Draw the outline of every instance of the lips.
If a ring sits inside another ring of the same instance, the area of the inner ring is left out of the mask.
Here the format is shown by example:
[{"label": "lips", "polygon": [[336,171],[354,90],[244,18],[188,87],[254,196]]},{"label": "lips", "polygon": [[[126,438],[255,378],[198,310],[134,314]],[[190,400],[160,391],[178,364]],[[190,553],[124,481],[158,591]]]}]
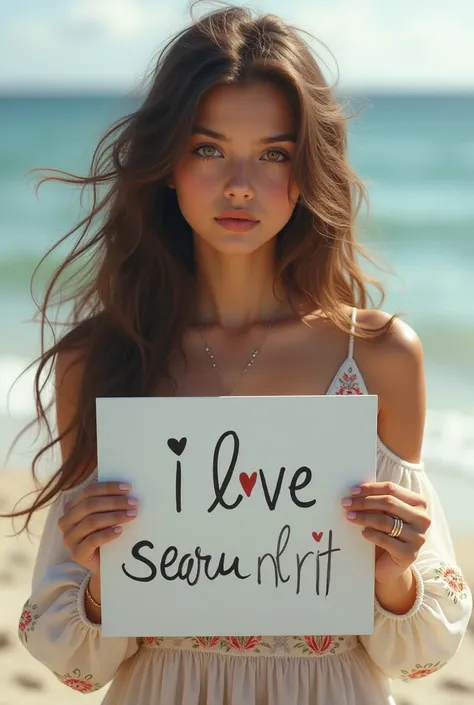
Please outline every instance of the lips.
[{"label": "lips", "polygon": [[250,212],[243,210],[235,209],[226,211],[216,218],[216,220],[243,220],[253,222],[259,222]]},{"label": "lips", "polygon": [[227,230],[237,232],[243,232],[248,231],[252,229],[258,225],[259,221],[252,219],[239,218],[231,217],[219,217],[214,220],[222,227]]}]

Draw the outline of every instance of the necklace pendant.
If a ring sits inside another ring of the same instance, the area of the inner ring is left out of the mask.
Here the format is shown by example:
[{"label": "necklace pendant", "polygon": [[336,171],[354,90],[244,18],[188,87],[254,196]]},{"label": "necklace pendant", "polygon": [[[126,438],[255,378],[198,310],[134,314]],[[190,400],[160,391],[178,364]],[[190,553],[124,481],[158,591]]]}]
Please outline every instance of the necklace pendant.
[{"label": "necklace pendant", "polygon": [[[249,361],[240,374],[240,379],[231,391],[230,390],[229,396],[234,396],[242,381],[246,373],[253,364],[258,356],[270,329],[273,325],[275,318],[268,325],[265,334],[257,348],[253,348],[251,356]],[[209,358],[211,365],[215,372],[218,379],[222,386],[224,386],[222,383],[214,356],[201,330],[199,330],[204,346],[206,352]]]}]

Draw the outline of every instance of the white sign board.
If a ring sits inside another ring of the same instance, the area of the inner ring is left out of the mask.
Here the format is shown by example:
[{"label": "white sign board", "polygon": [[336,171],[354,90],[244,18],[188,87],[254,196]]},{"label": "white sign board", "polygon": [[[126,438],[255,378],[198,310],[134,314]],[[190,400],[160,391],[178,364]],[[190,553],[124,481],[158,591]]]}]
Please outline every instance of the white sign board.
[{"label": "white sign board", "polygon": [[289,396],[281,397],[143,398],[97,399],[99,481],[123,480],[132,483],[131,495],[139,500],[138,518],[124,526],[123,534],[101,549],[102,632],[104,636],[285,635],[310,634],[367,634],[373,631],[374,605],[374,547],[360,535],[361,528],[347,522],[340,501],[356,483],[375,480],[377,403],[376,396]]}]

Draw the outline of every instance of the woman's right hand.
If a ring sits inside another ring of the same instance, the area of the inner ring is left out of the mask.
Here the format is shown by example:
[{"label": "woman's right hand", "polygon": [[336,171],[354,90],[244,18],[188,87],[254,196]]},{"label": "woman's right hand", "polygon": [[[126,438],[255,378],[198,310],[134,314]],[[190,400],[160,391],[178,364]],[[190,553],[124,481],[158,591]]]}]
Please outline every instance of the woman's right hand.
[{"label": "woman's right hand", "polygon": [[70,551],[74,561],[89,570],[97,576],[100,572],[99,547],[117,538],[122,531],[122,524],[131,522],[136,517],[138,501],[128,496],[131,487],[128,483],[112,482],[96,482],[87,486],[64,505],[64,515],[58,520],[58,525],[63,534],[64,543]]}]

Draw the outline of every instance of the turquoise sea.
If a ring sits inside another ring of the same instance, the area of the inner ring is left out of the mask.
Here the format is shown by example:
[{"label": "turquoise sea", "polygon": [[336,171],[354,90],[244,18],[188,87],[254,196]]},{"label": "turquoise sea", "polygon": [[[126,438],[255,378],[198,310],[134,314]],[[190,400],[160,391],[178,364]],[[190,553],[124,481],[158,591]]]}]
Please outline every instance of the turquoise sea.
[{"label": "turquoise sea", "polygon": [[[424,449],[425,462],[439,488],[447,498],[447,512],[458,528],[474,527],[472,504],[474,497],[474,129],[474,94],[468,95],[377,95],[353,96],[353,111],[364,105],[362,113],[349,123],[349,160],[368,187],[370,203],[369,219],[364,211],[358,220],[362,241],[394,269],[396,276],[381,272],[377,273],[387,287],[386,310],[401,312],[421,337],[425,351],[428,395],[428,413]],[[52,167],[75,173],[86,174],[96,141],[114,119],[135,109],[138,99],[131,97],[0,97],[0,463],[4,459],[14,434],[33,415],[32,371],[23,377],[7,394],[17,375],[39,354],[39,326],[26,322],[35,313],[28,286],[31,274],[41,255],[75,223],[80,212],[78,194],[71,187],[46,184],[34,195],[35,175],[26,175],[33,168]],[[26,466],[32,450],[23,441],[8,463],[12,466]],[[41,288],[54,260],[39,281]]]}]

